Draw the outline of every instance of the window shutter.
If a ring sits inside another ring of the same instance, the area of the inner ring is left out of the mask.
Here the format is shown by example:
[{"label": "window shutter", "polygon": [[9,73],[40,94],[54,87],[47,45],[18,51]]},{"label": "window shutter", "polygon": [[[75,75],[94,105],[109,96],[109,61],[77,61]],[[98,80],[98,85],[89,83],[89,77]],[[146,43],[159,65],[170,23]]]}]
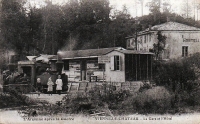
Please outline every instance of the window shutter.
[{"label": "window shutter", "polygon": [[111,56],[110,67],[111,65],[111,70],[114,70],[114,56]]},{"label": "window shutter", "polygon": [[120,55],[119,58],[119,70],[122,71],[122,60]]}]

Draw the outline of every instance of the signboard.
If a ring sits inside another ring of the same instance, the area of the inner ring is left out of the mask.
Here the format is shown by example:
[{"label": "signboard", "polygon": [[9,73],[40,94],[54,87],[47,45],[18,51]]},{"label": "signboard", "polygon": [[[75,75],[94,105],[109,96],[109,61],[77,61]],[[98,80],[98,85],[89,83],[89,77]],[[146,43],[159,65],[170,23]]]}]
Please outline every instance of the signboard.
[{"label": "signboard", "polygon": [[188,39],[184,38],[183,41],[184,42],[199,42],[199,39]]},{"label": "signboard", "polygon": [[110,61],[110,57],[106,56],[99,56],[98,59],[98,63],[109,63]]}]

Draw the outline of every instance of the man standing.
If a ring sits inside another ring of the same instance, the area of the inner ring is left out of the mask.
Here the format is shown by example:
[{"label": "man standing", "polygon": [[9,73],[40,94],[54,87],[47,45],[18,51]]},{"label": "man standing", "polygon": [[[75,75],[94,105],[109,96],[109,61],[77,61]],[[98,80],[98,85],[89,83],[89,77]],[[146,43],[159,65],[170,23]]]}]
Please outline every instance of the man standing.
[{"label": "man standing", "polygon": [[56,81],[56,86],[57,84],[56,89],[58,94],[60,95],[62,90],[63,83],[60,75],[58,75],[58,79]]}]

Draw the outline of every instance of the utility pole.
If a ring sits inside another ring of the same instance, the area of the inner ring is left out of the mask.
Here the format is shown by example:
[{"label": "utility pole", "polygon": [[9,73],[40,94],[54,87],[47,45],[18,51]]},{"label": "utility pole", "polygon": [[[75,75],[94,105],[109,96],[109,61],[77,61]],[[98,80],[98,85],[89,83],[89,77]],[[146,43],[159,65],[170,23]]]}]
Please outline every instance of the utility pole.
[{"label": "utility pole", "polygon": [[199,15],[200,3],[198,3],[197,8],[197,21],[199,20],[198,13]]},{"label": "utility pole", "polygon": [[136,18],[137,16],[137,0],[135,0],[135,6]]},{"label": "utility pole", "polygon": [[186,14],[188,19],[188,1],[188,0],[187,1],[187,8],[186,12],[187,12]]},{"label": "utility pole", "polygon": [[[143,4],[144,0],[139,0],[141,5],[141,16],[143,16]],[[135,4],[137,4],[137,0],[134,1],[136,1]],[[136,11],[137,11],[137,10],[136,9]],[[137,17],[137,14],[136,15]]]},{"label": "utility pole", "polygon": [[197,22],[199,19],[198,18],[198,14],[199,6],[197,6]]},{"label": "utility pole", "polygon": [[161,18],[161,0],[159,0],[159,25],[161,21],[160,22]]},{"label": "utility pole", "polygon": [[195,17],[195,12],[196,4],[196,0],[193,0],[194,12],[194,20],[196,20]]}]

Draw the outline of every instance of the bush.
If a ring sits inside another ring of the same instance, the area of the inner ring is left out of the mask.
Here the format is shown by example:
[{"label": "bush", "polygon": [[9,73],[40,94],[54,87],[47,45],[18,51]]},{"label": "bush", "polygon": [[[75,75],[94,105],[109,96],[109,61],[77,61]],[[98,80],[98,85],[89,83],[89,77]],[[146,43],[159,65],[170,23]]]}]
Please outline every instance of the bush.
[{"label": "bush", "polygon": [[35,100],[33,100],[28,97],[24,95],[23,95],[15,90],[13,89],[9,89],[9,90],[8,94],[5,94],[1,93],[0,96],[0,100],[1,98],[0,103],[0,108],[15,107],[26,106],[36,104],[34,101]]},{"label": "bush", "polygon": [[162,62],[158,61],[154,63],[154,81],[155,81],[157,85],[163,85],[171,91],[173,91],[174,95],[174,100],[172,100],[172,106],[174,109],[185,108],[191,106],[193,106],[200,105],[199,95],[200,93],[200,63],[200,53],[196,53],[186,58],[185,58],[177,60],[173,60],[166,62]]},{"label": "bush", "polygon": [[175,61],[165,62],[163,63],[157,62],[155,66],[154,79],[157,85],[166,85],[171,87],[171,88],[174,92],[178,90],[184,89],[185,90],[191,91],[192,89],[191,84],[193,83],[187,83],[190,82],[194,82],[197,77],[194,70],[187,61],[181,60],[177,60]]},{"label": "bush", "polygon": [[65,109],[65,111],[66,113],[77,114],[81,112],[81,113],[84,112],[87,114],[89,109],[90,109],[94,106],[91,105],[93,105],[90,98],[84,94],[80,95],[81,94],[74,96],[73,97],[69,95],[67,95],[64,97],[63,97],[62,101],[63,103],[61,107],[64,107]]},{"label": "bush", "polygon": [[195,106],[196,105],[200,105],[200,98],[199,100],[200,96],[200,87],[197,87],[196,89],[192,91],[189,95],[188,102],[187,100],[188,105]]},{"label": "bush", "polygon": [[178,90],[184,90],[188,92],[192,92],[196,87],[196,86],[200,84],[200,62],[200,53],[195,53],[189,57],[181,59],[173,60],[167,62],[163,62],[157,61],[154,63],[154,79],[158,86],[159,85],[170,85],[172,89],[174,92]]},{"label": "bush", "polygon": [[172,96],[166,88],[162,87],[155,87],[151,89],[149,89],[138,94],[133,102],[133,105],[137,112],[138,111],[140,113],[166,113],[170,108],[171,110],[171,102]]},{"label": "bush", "polygon": [[[88,114],[90,113],[90,109],[97,109],[95,110],[101,109],[105,109],[118,110],[123,107],[120,105],[126,105],[126,103],[123,103],[130,95],[129,91],[125,90],[123,90],[117,91],[112,85],[106,84],[108,86],[104,87],[93,87],[88,93],[84,94],[78,94],[74,96],[73,97],[68,95],[63,98],[63,103],[64,103],[63,107],[67,108],[66,111],[68,113],[83,113]],[[131,104],[130,101],[129,104]]]}]

